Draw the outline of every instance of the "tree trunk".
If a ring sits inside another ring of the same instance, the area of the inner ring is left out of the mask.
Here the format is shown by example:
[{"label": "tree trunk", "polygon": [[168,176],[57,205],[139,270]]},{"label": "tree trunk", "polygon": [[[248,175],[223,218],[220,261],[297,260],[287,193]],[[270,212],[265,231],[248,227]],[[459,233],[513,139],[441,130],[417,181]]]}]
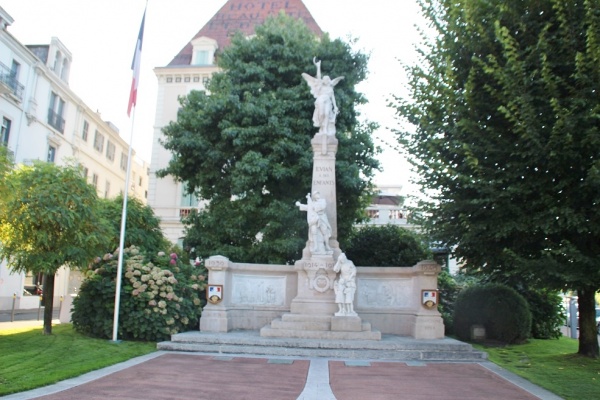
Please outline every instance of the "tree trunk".
[{"label": "tree trunk", "polygon": [[599,348],[597,327],[595,319],[595,290],[589,287],[577,291],[578,296],[579,318],[579,345],[578,354],[592,358],[599,358]]},{"label": "tree trunk", "polygon": [[43,335],[51,335],[52,333],[53,306],[54,292],[55,274],[45,274],[44,277],[43,291],[44,311],[44,316]]}]

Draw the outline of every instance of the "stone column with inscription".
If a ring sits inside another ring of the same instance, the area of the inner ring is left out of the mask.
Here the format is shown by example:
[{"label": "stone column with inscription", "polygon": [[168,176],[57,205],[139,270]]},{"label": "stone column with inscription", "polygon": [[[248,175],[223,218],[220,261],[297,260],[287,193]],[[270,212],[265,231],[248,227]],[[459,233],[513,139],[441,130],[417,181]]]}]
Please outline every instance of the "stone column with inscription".
[{"label": "stone column with inscription", "polygon": [[[332,315],[337,309],[333,287],[336,276],[333,267],[338,256],[341,252],[337,238],[336,178],[335,165],[338,140],[332,135],[317,133],[311,141],[313,152],[313,169],[311,193],[314,201],[315,197],[326,204],[324,213],[331,230],[327,232],[330,237],[325,237],[317,223],[311,224],[311,210],[307,210],[309,227],[309,239],[303,251],[302,259],[294,263],[299,274],[298,285],[298,295],[292,302],[290,312],[300,314],[323,314]],[[322,240],[326,241],[325,246],[318,246],[318,242]]]}]

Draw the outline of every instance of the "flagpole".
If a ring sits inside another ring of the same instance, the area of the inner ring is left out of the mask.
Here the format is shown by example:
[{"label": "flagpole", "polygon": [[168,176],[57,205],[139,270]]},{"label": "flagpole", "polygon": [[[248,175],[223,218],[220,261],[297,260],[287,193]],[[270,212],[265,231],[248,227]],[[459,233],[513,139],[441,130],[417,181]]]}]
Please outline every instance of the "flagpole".
[{"label": "flagpole", "polygon": [[126,227],[127,208],[130,180],[132,159],[133,139],[135,116],[135,111],[137,100],[137,89],[139,82],[139,75],[144,28],[147,5],[147,0],[142,20],[132,63],[133,76],[127,113],[129,117],[133,107],[133,114],[131,117],[131,124],[127,163],[127,168],[125,182],[125,188],[123,198],[120,237],[118,255],[118,264],[116,280],[115,297],[115,304],[113,322],[113,331],[112,342],[118,342],[118,333],[120,302],[120,296],[122,281],[122,275],[124,256],[124,247]]},{"label": "flagpole", "polygon": [[113,323],[113,331],[112,342],[118,342],[118,331],[120,302],[120,295],[122,280],[122,275],[124,255],[124,243],[126,228],[127,207],[132,157],[132,151],[133,135],[135,119],[135,107],[134,107],[132,116],[131,129],[128,153],[126,179],[123,200],[120,236],[118,256],[118,263],[115,294],[115,303]]}]

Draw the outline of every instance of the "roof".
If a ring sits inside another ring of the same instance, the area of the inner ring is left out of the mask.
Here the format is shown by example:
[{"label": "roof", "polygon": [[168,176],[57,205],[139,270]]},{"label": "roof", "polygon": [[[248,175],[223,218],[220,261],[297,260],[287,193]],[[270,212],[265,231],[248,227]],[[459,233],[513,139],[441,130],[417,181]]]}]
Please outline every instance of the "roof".
[{"label": "roof", "polygon": [[213,16],[173,59],[168,65],[169,67],[187,65],[191,64],[193,48],[191,42],[195,39],[203,36],[216,40],[220,50],[230,45],[230,39],[233,33],[240,31],[247,35],[253,34],[255,26],[262,24],[269,15],[277,14],[282,10],[291,17],[302,19],[315,34],[321,35],[322,31],[304,4],[302,0],[271,1],[259,0],[228,0],[224,6]]}]

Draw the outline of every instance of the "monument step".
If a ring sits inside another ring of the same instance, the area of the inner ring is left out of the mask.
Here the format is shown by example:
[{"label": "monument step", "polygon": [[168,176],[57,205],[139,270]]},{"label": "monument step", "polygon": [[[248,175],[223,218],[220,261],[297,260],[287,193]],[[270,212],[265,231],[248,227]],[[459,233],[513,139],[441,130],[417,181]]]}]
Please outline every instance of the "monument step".
[{"label": "monument step", "polygon": [[445,361],[468,361],[475,362],[487,359],[487,353],[474,350],[471,345],[449,338],[434,340],[419,340],[408,337],[389,335],[382,335],[381,340],[320,340],[301,338],[291,338],[261,337],[259,331],[233,331],[225,333],[217,333],[194,331],[173,335],[171,341],[157,343],[157,348],[161,350],[234,354],[248,354],[282,356],[321,357],[351,359]]},{"label": "monument step", "polygon": [[332,315],[320,315],[316,314],[314,315],[308,314],[304,314],[286,313],[281,316],[281,320],[288,322],[303,322],[308,320],[317,322],[331,324]]},{"label": "monument step", "polygon": [[294,338],[309,339],[338,340],[381,340],[381,333],[378,331],[330,331],[316,330],[294,329],[277,329],[267,326],[260,329],[260,336],[265,337]]},{"label": "monument step", "polygon": [[275,329],[294,330],[299,330],[324,331],[331,331],[331,322],[307,321],[284,321],[279,318],[277,318],[271,321],[271,328]]}]

